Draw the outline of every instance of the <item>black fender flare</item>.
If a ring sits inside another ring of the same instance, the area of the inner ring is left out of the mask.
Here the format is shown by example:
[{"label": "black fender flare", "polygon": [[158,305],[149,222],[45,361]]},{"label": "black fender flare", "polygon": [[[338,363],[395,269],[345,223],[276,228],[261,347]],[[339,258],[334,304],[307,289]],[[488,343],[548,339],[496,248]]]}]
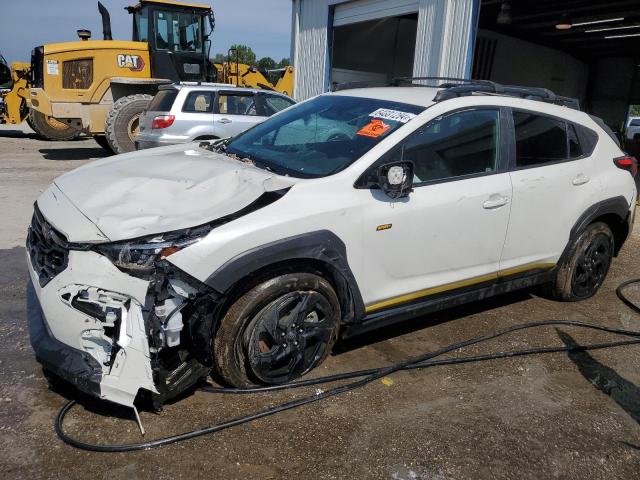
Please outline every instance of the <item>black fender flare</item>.
[{"label": "black fender flare", "polygon": [[575,240],[586,228],[590,224],[599,217],[609,214],[614,214],[619,218],[621,224],[628,221],[630,204],[624,196],[617,196],[600,201],[588,208],[578,219],[573,226],[570,232],[569,240],[558,262],[558,266],[562,263],[569,253],[571,246]]},{"label": "black fender flare", "polygon": [[359,287],[348,263],[346,247],[343,241],[335,234],[327,230],[319,230],[289,237],[266,244],[246,251],[227,261],[205,280],[206,285],[223,294],[227,292],[242,279],[261,269],[288,261],[312,260],[321,262],[332,274],[335,285],[343,307],[343,322],[348,323],[362,319],[365,314],[363,302]]}]

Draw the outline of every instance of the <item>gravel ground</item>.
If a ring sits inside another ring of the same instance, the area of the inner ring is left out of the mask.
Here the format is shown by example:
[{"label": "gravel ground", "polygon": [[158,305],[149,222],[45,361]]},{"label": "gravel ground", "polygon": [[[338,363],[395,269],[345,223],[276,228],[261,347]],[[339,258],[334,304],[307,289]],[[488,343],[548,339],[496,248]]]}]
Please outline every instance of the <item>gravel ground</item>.
[{"label": "gravel ground", "polygon": [[[38,140],[26,128],[0,127],[0,198],[2,226],[0,232],[0,468],[4,478],[117,479],[237,478],[392,479],[530,479],[549,478],[602,479],[637,478],[640,465],[640,346],[577,354],[555,354],[399,373],[363,389],[210,436],[151,451],[122,454],[100,454],[75,450],[62,443],[53,432],[53,420],[61,405],[78,394],[66,388],[50,389],[31,350],[25,323],[25,291],[27,279],[23,243],[34,200],[55,176],[106,154],[92,139],[50,143]],[[340,344],[316,374],[320,375],[384,365],[457,341],[523,322],[550,319],[575,319],[640,330],[640,320],[617,300],[613,290],[622,280],[640,276],[640,264],[637,259],[640,237],[638,226],[615,262],[604,286],[596,297],[580,303],[555,303],[523,291],[418,319]],[[233,397],[191,392],[159,413],[141,412],[148,439],[190,430],[301,395],[309,392]],[[67,431],[83,439],[96,442],[140,441],[140,436],[130,413],[85,400],[68,418]],[[518,334],[455,354],[459,355],[576,342],[604,341],[615,337],[567,328],[545,328]],[[632,292],[640,302],[640,290]]]}]

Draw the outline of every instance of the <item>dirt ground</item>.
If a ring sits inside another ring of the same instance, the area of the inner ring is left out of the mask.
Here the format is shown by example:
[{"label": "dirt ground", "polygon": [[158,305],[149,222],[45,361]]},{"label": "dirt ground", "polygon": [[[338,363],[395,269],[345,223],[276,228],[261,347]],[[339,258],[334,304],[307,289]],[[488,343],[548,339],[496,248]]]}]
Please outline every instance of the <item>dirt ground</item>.
[{"label": "dirt ground", "polygon": [[[55,415],[67,400],[78,395],[69,389],[50,390],[31,349],[25,319],[26,264],[23,243],[34,200],[55,176],[107,153],[91,140],[48,142],[37,140],[26,128],[0,127],[0,471],[4,478],[109,479],[287,478],[308,479],[537,479],[544,478],[599,479],[639,478],[640,464],[640,346],[577,354],[553,354],[399,373],[356,391],[209,436],[154,450],[119,454],[88,453],[66,446],[56,437],[53,427]],[[640,330],[640,319],[617,300],[613,291],[622,280],[640,276],[640,227],[636,230],[614,263],[605,285],[596,297],[580,303],[555,303],[523,291],[415,320],[340,344],[317,375],[384,365],[457,341],[527,321],[554,319],[575,319]],[[140,413],[149,439],[194,429],[311,392],[260,394],[235,397],[192,392],[158,413]],[[131,414],[85,401],[68,416],[67,431],[92,442],[125,442],[141,440]],[[611,340],[614,336],[568,328],[545,328],[513,335],[454,355],[478,354],[511,349]],[[632,292],[640,302],[640,290]]]}]

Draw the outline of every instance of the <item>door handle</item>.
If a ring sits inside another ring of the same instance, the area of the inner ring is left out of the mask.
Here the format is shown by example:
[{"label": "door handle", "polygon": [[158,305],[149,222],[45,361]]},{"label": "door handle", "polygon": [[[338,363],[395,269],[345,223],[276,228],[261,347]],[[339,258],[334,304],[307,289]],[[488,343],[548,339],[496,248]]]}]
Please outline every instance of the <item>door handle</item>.
[{"label": "door handle", "polygon": [[581,173],[580,172],[572,181],[573,186],[578,186],[583,185],[589,182],[590,178]]},{"label": "door handle", "polygon": [[222,118],[216,121],[219,123],[224,124],[232,123],[232,121],[230,119],[226,118]]},{"label": "door handle", "polygon": [[505,205],[508,203],[508,197],[495,194],[489,197],[483,204],[483,209],[495,209]]}]

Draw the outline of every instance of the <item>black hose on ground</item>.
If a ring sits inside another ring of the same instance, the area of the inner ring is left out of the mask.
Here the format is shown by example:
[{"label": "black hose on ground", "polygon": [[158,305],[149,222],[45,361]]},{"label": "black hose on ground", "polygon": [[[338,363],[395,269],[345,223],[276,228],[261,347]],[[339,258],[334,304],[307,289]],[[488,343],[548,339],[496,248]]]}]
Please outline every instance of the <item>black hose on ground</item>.
[{"label": "black hose on ground", "polygon": [[[87,443],[71,437],[64,431],[63,424],[66,415],[76,403],[73,399],[65,404],[58,414],[55,421],[55,432],[65,443],[80,449],[99,452],[124,452],[149,449],[170,444],[213,433],[308,404],[360,388],[376,380],[401,370],[419,369],[442,365],[453,365],[491,360],[502,358],[550,353],[583,351],[618,347],[627,345],[640,344],[640,331],[620,329],[571,320],[551,320],[516,325],[491,334],[455,343],[434,351],[385,367],[350,372],[294,382],[287,384],[240,389],[217,387],[205,387],[203,391],[214,393],[237,394],[264,392],[304,387],[355,378],[360,379],[334,388],[268,408],[250,415],[239,417],[196,430],[162,438],[138,443],[103,445]],[[582,345],[569,345],[554,347],[541,347],[489,354],[437,360],[433,359],[444,354],[506,335],[514,332],[545,326],[565,326],[583,328],[632,337],[632,339]],[[640,283],[640,278],[624,282],[616,289],[616,293],[622,302],[636,312],[640,314],[640,307],[629,300],[624,293],[624,289],[630,285]]]}]

